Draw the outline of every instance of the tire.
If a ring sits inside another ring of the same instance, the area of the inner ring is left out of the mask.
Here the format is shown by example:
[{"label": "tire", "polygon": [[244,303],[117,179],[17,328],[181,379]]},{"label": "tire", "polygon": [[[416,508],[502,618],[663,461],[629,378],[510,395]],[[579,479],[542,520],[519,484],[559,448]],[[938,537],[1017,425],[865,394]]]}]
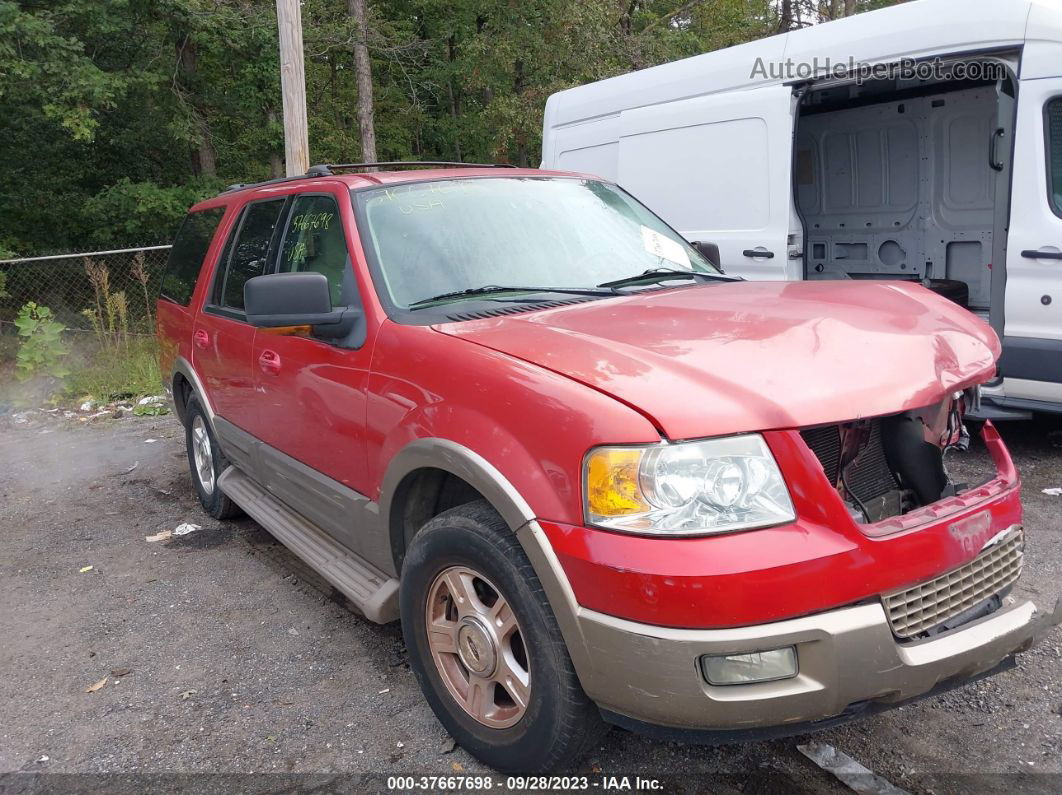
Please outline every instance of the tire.
[{"label": "tire", "polygon": [[[243,515],[242,510],[217,487],[218,476],[230,465],[218,445],[209,421],[197,397],[193,396],[187,400],[185,412],[185,428],[186,450],[191,478],[203,509],[215,519],[229,519]],[[204,461],[209,454],[209,475]]]},{"label": "tire", "polygon": [[969,285],[965,282],[957,280],[947,279],[931,279],[928,288],[932,291],[956,303],[965,308],[969,307]]},{"label": "tire", "polygon": [[[534,569],[503,519],[483,500],[450,509],[429,521],[411,542],[402,566],[400,602],[403,631],[412,669],[431,708],[452,737],[474,757],[503,773],[541,774],[572,765],[608,731],[596,706],[583,693],[560,631]],[[476,667],[494,672],[495,681],[470,699],[459,700],[460,677],[482,684],[488,674],[475,675]],[[464,591],[468,598],[460,609],[452,594]],[[430,643],[427,630],[429,613],[437,629]],[[511,693],[522,693],[523,707]],[[452,642],[453,652],[438,651]]]}]

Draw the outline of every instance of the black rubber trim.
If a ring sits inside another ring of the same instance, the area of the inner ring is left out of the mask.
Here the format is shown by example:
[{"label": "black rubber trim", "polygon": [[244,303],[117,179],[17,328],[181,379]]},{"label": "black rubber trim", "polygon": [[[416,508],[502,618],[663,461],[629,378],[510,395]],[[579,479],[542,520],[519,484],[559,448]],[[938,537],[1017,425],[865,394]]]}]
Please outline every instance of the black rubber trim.
[{"label": "black rubber trim", "polygon": [[770,740],[826,730],[853,720],[873,715],[947,692],[954,689],[1009,670],[1017,666],[1013,656],[1009,656],[992,669],[970,677],[958,677],[943,681],[926,693],[899,702],[866,701],[851,704],[836,716],[820,720],[786,725],[745,729],[730,729],[722,730],[667,727],[641,721],[603,709],[602,716],[606,721],[621,728],[662,741],[704,745],[717,745]]},{"label": "black rubber trim", "polygon": [[999,373],[1005,377],[1056,383],[1062,383],[1062,340],[1015,337],[1005,337],[1003,341],[1003,351],[999,364]]}]

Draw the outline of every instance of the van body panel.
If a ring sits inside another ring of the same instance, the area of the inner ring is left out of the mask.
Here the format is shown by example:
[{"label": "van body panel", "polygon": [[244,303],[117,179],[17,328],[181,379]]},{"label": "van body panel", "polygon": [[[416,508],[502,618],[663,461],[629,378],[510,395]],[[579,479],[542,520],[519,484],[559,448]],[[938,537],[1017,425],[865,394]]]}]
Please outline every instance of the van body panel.
[{"label": "van body panel", "polygon": [[778,85],[745,92],[731,92],[627,111],[621,114],[617,177],[620,184],[658,212],[687,239],[716,242],[728,272],[748,278],[786,279],[799,276],[787,273],[787,239],[790,223],[790,171],[792,159],[792,89]]}]

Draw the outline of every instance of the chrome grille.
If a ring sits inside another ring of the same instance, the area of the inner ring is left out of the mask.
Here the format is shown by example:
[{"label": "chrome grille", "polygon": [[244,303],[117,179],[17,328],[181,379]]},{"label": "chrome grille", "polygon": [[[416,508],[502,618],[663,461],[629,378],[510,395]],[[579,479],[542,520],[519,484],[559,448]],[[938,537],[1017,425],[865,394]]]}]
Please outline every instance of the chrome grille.
[{"label": "chrome grille", "polygon": [[946,574],[908,589],[883,596],[882,600],[894,635],[900,638],[910,638],[932,629],[990,598],[1015,582],[1020,575],[1023,559],[1023,533],[1019,527],[987,548],[971,562]]}]

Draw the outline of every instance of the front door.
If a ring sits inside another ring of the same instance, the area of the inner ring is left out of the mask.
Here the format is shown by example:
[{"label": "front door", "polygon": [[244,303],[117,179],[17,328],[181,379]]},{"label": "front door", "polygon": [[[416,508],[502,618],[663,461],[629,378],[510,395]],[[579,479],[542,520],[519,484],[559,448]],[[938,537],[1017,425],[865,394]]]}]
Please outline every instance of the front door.
[{"label": "front door", "polygon": [[[339,347],[333,342],[285,330],[259,329],[254,344],[253,358],[259,416],[255,435],[266,444],[260,460],[267,488],[348,546],[358,548],[350,505],[367,492],[364,439],[365,421],[365,392],[371,353],[367,344],[357,349]],[[358,302],[344,221],[353,224],[347,193],[298,194],[290,207],[277,258],[278,272],[320,272],[328,278],[334,308]]]},{"label": "front door", "polygon": [[1007,250],[1004,316],[1004,352],[1000,365],[1006,397],[1051,402],[1062,401],[1062,77],[1021,81],[1020,85],[1014,151],[1011,220]]}]

